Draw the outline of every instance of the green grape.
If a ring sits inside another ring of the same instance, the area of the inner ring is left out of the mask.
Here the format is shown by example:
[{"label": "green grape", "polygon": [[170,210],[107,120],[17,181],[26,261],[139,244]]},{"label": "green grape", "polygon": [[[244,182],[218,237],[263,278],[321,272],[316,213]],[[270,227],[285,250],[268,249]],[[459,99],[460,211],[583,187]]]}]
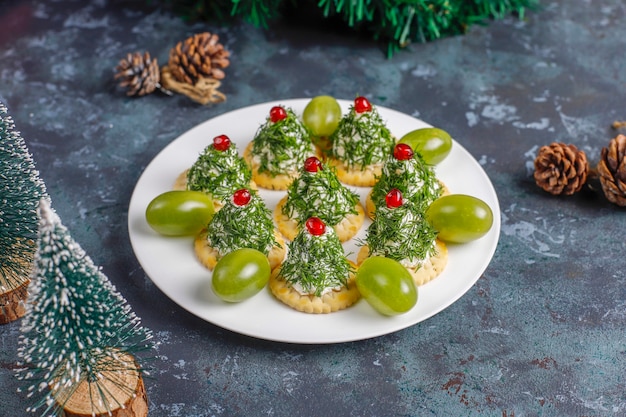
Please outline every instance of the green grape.
[{"label": "green grape", "polygon": [[438,128],[431,127],[417,129],[407,133],[400,139],[399,143],[406,143],[415,151],[420,153],[427,164],[431,165],[435,165],[439,163],[450,153],[452,145],[452,139],[446,131]]},{"label": "green grape", "polygon": [[438,238],[443,241],[457,243],[465,243],[479,238],[483,236],[491,229],[493,222],[493,213],[491,209],[485,202],[478,198],[472,196],[460,194],[451,194],[439,198],[432,203],[428,208],[426,212],[426,218],[430,223],[438,232]]},{"label": "green grape", "polygon": [[257,250],[249,248],[243,248],[231,252],[220,259],[217,263],[213,271],[212,280],[212,288],[215,294],[226,302],[239,302],[249,298],[256,294],[263,289],[269,280],[271,271],[268,258],[261,252]]},{"label": "green grape", "polygon": [[341,107],[335,98],[327,95],[321,96],[317,96],[310,100],[303,111],[302,118],[304,125],[308,127],[312,132],[314,136],[321,137],[329,137],[336,129],[342,116]]},{"label": "green grape", "polygon": [[362,296],[374,309],[384,315],[391,316],[405,313],[415,306],[418,298],[418,290],[408,270],[398,262],[392,259],[380,256],[374,256],[368,258],[361,264],[356,273],[356,285]]},{"label": "green grape", "polygon": [[194,191],[184,191],[169,191],[159,195],[152,200],[147,207],[145,213],[146,219],[151,228],[162,235],[171,236],[186,236],[195,235],[203,229],[213,217],[214,211],[213,203],[210,197],[202,192]]}]

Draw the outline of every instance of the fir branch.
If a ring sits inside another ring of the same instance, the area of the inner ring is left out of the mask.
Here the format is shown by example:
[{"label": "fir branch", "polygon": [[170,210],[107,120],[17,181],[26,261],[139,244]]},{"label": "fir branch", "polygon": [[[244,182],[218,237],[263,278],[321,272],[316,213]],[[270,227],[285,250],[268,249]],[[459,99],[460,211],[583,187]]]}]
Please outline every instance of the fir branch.
[{"label": "fir branch", "polygon": [[276,19],[280,14],[279,7],[283,1],[281,0],[232,0],[232,5],[233,3],[231,14],[233,16],[241,16],[246,21],[258,27],[267,28],[269,27],[269,22]]},{"label": "fir branch", "polygon": [[[500,19],[510,14],[515,14],[522,20],[527,10],[537,10],[540,4],[540,0],[349,0],[313,0],[323,18],[339,17],[350,28],[356,31],[369,33],[376,40],[387,45],[387,54],[389,58],[412,42],[426,42],[445,37],[463,34],[473,25],[484,24],[493,19]],[[283,11],[282,7],[287,0],[233,0],[229,1],[197,0],[162,0],[169,4],[186,4],[187,18],[195,9],[198,14],[212,15],[218,21],[222,21],[229,10],[232,17],[242,19],[258,27],[266,28],[281,16]]]}]

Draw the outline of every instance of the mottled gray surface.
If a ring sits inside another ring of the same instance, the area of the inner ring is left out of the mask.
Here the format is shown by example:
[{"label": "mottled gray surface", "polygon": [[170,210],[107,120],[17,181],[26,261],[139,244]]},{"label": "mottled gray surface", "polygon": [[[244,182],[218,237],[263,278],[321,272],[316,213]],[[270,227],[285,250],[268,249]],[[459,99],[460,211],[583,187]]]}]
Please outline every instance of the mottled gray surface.
[{"label": "mottled gray surface", "polygon": [[[264,32],[243,24],[230,28],[185,23],[176,16],[148,7],[142,1],[14,0],[0,2],[0,100],[6,104],[33,155],[61,219],[76,239],[119,289],[160,342],[156,371],[146,382],[152,416],[516,416],[626,416],[626,276],[624,266],[626,215],[597,193],[586,191],[570,198],[555,198],[537,189],[532,179],[532,162],[539,147],[554,141],[574,143],[587,152],[592,165],[615,132],[609,126],[615,119],[626,119],[626,5],[623,0],[571,0],[543,1],[544,9],[520,21],[513,17],[471,30],[467,35],[414,46],[388,60],[379,46],[332,30],[285,24]],[[502,233],[493,261],[473,288],[455,304],[428,320],[403,331],[370,340],[327,346],[301,346],[259,341],[228,332],[192,316],[163,295],[143,272],[131,250],[126,226],[129,197],[142,170],[162,148],[186,130],[211,117],[252,103],[322,94],[349,99],[357,93],[368,95],[372,101],[416,116],[449,131],[479,161],[495,185],[502,210]],[[147,49],[163,63],[171,46],[189,35],[207,30],[217,32],[233,56],[222,90],[229,98],[224,104],[202,107],[181,96],[152,95],[138,99],[127,99],[112,80],[112,69],[127,52]],[[0,416],[26,416],[23,396],[15,392],[19,385],[13,374],[20,323],[0,326]]]}]

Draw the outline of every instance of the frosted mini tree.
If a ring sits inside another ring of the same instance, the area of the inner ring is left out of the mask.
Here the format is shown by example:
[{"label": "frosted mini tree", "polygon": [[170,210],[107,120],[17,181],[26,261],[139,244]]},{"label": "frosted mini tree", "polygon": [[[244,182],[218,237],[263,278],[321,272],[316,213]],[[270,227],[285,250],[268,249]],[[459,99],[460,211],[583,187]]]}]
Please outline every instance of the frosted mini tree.
[{"label": "frosted mini tree", "polygon": [[40,199],[46,195],[46,190],[23,139],[19,132],[15,130],[14,122],[8,114],[6,106],[0,102],[0,324],[8,323],[22,316],[25,312],[24,300],[26,299],[30,273],[34,255],[38,221],[36,209]]},{"label": "frosted mini tree", "polygon": [[42,415],[89,416],[109,415],[138,416],[147,415],[147,403],[141,369],[134,354],[153,348],[151,332],[140,324],[140,320],[132,311],[127,302],[85,252],[73,239],[47,201],[41,200],[39,207],[40,223],[27,314],[23,319],[18,354],[21,360],[18,378],[27,381],[26,394],[33,401],[28,411],[43,410]]}]

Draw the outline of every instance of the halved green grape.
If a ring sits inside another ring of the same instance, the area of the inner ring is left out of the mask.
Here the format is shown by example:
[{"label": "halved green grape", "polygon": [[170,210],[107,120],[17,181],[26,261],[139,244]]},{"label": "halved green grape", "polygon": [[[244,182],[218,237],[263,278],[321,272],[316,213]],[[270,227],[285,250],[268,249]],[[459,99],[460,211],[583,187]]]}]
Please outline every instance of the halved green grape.
[{"label": "halved green grape", "polygon": [[450,153],[452,145],[452,139],[447,132],[438,128],[430,127],[417,129],[407,133],[401,138],[399,142],[408,144],[415,151],[420,153],[427,164],[435,165],[441,162]]},{"label": "halved green grape", "polygon": [[196,191],[192,191],[176,190],[163,193],[154,198],[147,207],[145,215],[147,221],[151,228],[162,235],[171,236],[190,236],[199,233],[208,223],[212,219],[214,212],[214,208],[213,203],[210,197],[204,193]]},{"label": "halved green grape", "polygon": [[457,243],[463,243],[478,239],[483,236],[491,229],[493,222],[493,213],[489,205],[480,199],[472,196],[461,194],[451,194],[439,198],[432,203],[426,211],[426,218],[430,223],[438,232],[438,238],[443,241]]},{"label": "halved green grape", "polygon": [[336,99],[331,96],[325,95],[315,97],[309,101],[304,110],[302,116],[303,123],[311,130],[314,136],[321,137],[329,137],[336,129],[342,116],[341,108]]},{"label": "halved green grape", "polygon": [[368,257],[359,267],[355,277],[357,287],[364,299],[376,310],[384,315],[391,316],[405,313],[414,307],[418,298],[418,290],[408,270],[398,262],[392,259],[380,256]]},{"label": "halved green grape", "polygon": [[217,263],[213,271],[212,280],[212,288],[215,294],[226,302],[239,302],[249,298],[256,294],[263,289],[269,280],[271,271],[268,258],[261,252],[257,250],[249,248],[243,248],[231,252],[220,259]]}]

